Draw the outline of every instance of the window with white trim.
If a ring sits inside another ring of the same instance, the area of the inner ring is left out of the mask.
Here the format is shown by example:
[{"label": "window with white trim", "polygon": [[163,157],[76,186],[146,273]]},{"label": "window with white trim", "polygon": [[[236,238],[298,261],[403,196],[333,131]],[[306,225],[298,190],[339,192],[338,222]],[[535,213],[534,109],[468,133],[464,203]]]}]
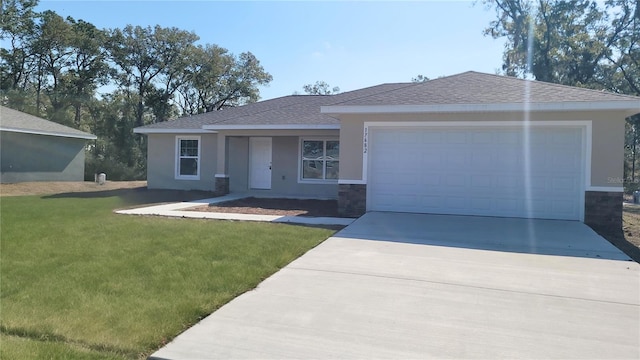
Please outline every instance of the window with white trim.
[{"label": "window with white trim", "polygon": [[200,168],[200,136],[190,136],[188,137],[176,137],[176,173],[175,175],[176,179],[195,180],[199,180]]},{"label": "window with white trim", "polygon": [[327,139],[301,139],[300,170],[300,180],[305,181],[337,181],[338,177],[339,159],[339,141]]}]

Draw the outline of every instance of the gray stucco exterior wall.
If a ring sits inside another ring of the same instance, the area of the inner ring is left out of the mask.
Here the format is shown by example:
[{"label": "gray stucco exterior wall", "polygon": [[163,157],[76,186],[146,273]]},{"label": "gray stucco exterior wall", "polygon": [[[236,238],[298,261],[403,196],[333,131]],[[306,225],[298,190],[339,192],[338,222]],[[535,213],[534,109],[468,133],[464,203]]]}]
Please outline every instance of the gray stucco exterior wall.
[{"label": "gray stucco exterior wall", "polygon": [[86,140],[83,139],[2,131],[0,135],[0,182],[7,183],[37,181],[84,181],[85,151]]},{"label": "gray stucco exterior wall", "polygon": [[[215,191],[216,148],[217,144],[217,138],[216,134],[200,134],[196,135],[188,134],[148,134],[147,176],[148,188],[154,189],[196,190],[211,191]],[[190,180],[176,179],[176,138],[181,136],[188,137],[198,136],[201,142],[200,149],[200,174],[198,180]]]},{"label": "gray stucco exterior wall", "polygon": [[249,154],[249,137],[228,137],[229,145],[229,157],[228,166],[229,176],[230,192],[246,192],[249,188],[248,182]]},{"label": "gray stucco exterior wall", "polygon": [[272,141],[272,167],[271,190],[258,190],[250,189],[248,184],[249,172],[249,137],[229,137],[229,168],[230,188],[231,192],[250,192],[257,195],[270,196],[281,196],[305,198],[336,199],[338,195],[338,182],[324,183],[306,183],[298,181],[299,161],[299,148],[300,136],[273,136]]},{"label": "gray stucco exterior wall", "polygon": [[[218,134],[148,134],[148,153],[147,174],[148,188],[154,189],[200,190],[209,191],[216,191],[216,182],[215,178],[217,169]],[[271,190],[251,189],[249,185],[249,167],[250,161],[249,136],[227,135],[226,140],[227,158],[226,163],[228,179],[229,191],[233,193],[249,193],[256,196],[281,196],[303,198],[336,199],[338,195],[338,181],[321,183],[300,182],[298,174],[299,168],[299,152],[300,136],[267,136],[272,138],[272,159]],[[176,137],[197,137],[201,138],[200,173],[200,180],[186,180],[176,179],[175,173],[176,159]]]}]

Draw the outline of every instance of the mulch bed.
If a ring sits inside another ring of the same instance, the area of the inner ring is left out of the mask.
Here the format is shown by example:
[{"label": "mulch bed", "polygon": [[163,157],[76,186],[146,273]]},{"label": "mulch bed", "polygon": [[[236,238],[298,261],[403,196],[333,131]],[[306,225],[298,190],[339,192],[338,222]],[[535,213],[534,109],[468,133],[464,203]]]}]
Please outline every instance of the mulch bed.
[{"label": "mulch bed", "polygon": [[325,217],[339,217],[337,210],[337,200],[310,200],[278,198],[260,198],[251,197],[220,203],[193,207],[185,210],[194,211],[199,211],[229,213],[237,213],[267,215],[292,216]]}]

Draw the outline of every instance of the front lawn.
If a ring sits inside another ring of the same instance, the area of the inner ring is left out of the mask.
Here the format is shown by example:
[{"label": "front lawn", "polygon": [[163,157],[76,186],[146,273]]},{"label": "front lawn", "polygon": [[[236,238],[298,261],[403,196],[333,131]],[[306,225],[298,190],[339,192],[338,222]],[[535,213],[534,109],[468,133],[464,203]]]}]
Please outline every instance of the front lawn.
[{"label": "front lawn", "polygon": [[38,196],[4,197],[0,199],[0,300],[2,306],[0,316],[0,358],[67,358],[112,359],[145,357],[181,332],[238,295],[253,288],[261,281],[331,235],[332,230],[277,224],[128,216],[113,214],[112,209],[130,205],[114,193],[110,196],[83,197],[65,196]]}]

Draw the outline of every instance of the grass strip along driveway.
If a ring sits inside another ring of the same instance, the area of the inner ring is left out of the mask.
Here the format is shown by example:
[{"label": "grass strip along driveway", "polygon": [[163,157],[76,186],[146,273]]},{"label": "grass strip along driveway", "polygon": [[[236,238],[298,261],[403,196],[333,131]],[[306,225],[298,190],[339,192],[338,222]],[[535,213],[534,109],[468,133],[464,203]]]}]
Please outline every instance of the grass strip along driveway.
[{"label": "grass strip along driveway", "polygon": [[2,306],[0,317],[0,359],[22,358],[136,359],[147,356],[184,330],[238,295],[255,287],[258,283],[330,236],[333,230],[279,224],[126,216],[114,214],[113,209],[130,205],[114,192],[107,195],[93,196],[34,196],[2,197],[0,201],[0,272],[1,276],[0,299]]}]

